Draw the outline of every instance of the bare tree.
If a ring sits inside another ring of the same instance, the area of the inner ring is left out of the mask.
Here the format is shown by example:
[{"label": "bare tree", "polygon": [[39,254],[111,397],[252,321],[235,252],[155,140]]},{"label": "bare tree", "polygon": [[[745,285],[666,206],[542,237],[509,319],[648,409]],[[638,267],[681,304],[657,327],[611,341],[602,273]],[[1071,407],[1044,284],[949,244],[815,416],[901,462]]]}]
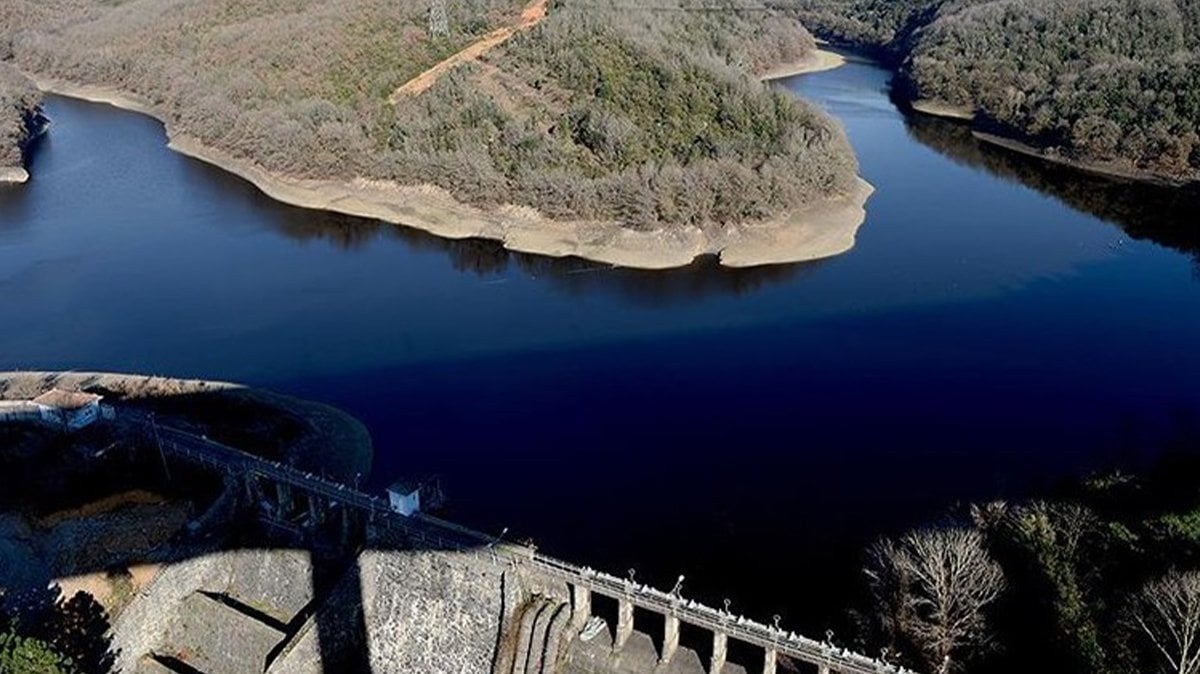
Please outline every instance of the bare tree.
[{"label": "bare tree", "polygon": [[982,535],[975,529],[953,528],[949,529],[928,529],[910,533],[897,541],[885,540],[872,547],[867,572],[881,615],[881,628],[895,642],[906,642],[917,650],[928,668],[943,674],[954,670],[967,651],[988,641],[985,608],[996,600],[1005,586],[1003,573],[999,566],[986,552]]},{"label": "bare tree", "polygon": [[1178,674],[1200,674],[1200,571],[1172,572],[1145,585],[1135,598],[1131,610],[1133,621],[1160,657],[1160,671]]}]

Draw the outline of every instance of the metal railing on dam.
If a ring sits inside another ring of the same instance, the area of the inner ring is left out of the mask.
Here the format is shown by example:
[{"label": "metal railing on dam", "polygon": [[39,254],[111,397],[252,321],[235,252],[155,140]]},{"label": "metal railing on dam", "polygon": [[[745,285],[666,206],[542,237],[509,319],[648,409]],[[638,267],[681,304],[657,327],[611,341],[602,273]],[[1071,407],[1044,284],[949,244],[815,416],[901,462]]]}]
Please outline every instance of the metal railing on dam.
[{"label": "metal railing on dam", "polygon": [[649,586],[543,555],[530,547],[500,542],[499,539],[423,514],[405,516],[392,510],[386,498],[370,495],[330,479],[248,453],[181,430],[155,424],[152,418],[132,413],[124,418],[149,425],[161,453],[193,463],[204,465],[244,481],[273,485],[278,499],[290,502],[292,488],[306,494],[311,505],[313,498],[364,514],[367,521],[407,540],[429,548],[458,551],[497,563],[526,569],[567,584],[572,591],[572,625],[578,630],[591,615],[591,597],[593,593],[618,600],[619,612],[614,648],[620,648],[633,629],[633,606],[663,615],[667,624],[661,660],[667,662],[677,646],[680,622],[712,631],[714,642],[710,671],[719,673],[724,665],[728,638],[764,649],[764,673],[773,674],[778,654],[815,666],[824,674],[911,674],[908,670],[841,648],[683,598],[677,591],[668,593]]}]

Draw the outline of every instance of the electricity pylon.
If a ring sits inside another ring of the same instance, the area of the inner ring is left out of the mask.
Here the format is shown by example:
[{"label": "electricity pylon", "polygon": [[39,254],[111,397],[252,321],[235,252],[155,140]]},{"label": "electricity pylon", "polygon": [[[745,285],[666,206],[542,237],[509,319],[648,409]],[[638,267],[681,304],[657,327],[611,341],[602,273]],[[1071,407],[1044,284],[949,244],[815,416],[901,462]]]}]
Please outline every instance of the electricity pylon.
[{"label": "electricity pylon", "polygon": [[431,0],[429,11],[429,30],[430,36],[434,38],[449,36],[449,24],[446,0]]}]

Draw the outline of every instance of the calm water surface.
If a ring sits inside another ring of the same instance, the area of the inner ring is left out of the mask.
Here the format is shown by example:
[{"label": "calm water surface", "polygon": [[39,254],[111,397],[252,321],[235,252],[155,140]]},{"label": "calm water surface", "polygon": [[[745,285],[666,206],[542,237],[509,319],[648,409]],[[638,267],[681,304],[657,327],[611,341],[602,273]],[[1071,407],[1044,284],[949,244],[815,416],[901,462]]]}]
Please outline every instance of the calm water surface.
[{"label": "calm water surface", "polygon": [[937,518],[957,501],[1028,494],[1068,475],[1145,457],[1200,428],[1200,285],[1197,273],[1200,210],[1193,198],[1088,179],[983,149],[954,124],[906,120],[887,99],[887,73],[866,63],[785,83],[843,120],[875,193],[857,247],[848,255],[812,264],[731,273],[708,262],[665,274],[619,271],[591,264],[514,255],[486,242],[446,242],[393,226],[299,210],[273,203],[236,178],[165,150],[162,128],[150,118],[56,97],[46,107],[56,126],[37,150],[28,186],[0,191],[0,368],[106,369],[240,380],[331,402],[364,419],[377,441],[375,487],[403,474],[441,473],[456,517],[473,526],[534,539],[544,550],[667,586],[686,573],[685,593],[747,610],[814,632],[834,623],[856,574],[857,550],[874,536]]}]

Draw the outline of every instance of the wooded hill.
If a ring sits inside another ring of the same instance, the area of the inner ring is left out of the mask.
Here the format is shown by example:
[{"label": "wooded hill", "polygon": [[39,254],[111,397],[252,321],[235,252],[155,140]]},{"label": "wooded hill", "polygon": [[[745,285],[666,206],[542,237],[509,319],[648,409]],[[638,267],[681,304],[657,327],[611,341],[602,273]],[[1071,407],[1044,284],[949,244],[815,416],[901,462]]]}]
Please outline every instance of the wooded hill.
[{"label": "wooded hill", "polygon": [[23,150],[34,130],[38,106],[41,100],[40,93],[23,77],[9,66],[0,62],[0,169],[21,167],[23,163]]},{"label": "wooded hill", "polygon": [[801,0],[803,20],[811,27],[834,40],[875,48],[900,64],[900,94],[911,99],[927,99],[976,111],[976,127],[1106,169],[1142,173],[1175,181],[1200,180],[1200,0]]},{"label": "wooded hill", "polygon": [[683,224],[709,225],[772,216],[852,189],[857,166],[839,125],[812,107],[758,83],[753,73],[805,56],[814,42],[795,18],[769,12],[678,12],[692,0],[665,0],[652,11],[635,11],[615,0],[554,0],[546,20],[475,61],[455,68],[420,95],[389,97],[402,84],[497,27],[514,24],[522,8],[515,0],[471,0],[449,3],[449,37],[429,38],[426,3],[385,0],[127,0],[8,0],[0,24],[0,56],[7,52],[23,70],[72,82],[112,86],[150,99],[174,129],[280,174],[298,177],[382,179],[441,186],[461,200],[484,207],[513,202],[562,218],[617,219],[635,228]]}]

